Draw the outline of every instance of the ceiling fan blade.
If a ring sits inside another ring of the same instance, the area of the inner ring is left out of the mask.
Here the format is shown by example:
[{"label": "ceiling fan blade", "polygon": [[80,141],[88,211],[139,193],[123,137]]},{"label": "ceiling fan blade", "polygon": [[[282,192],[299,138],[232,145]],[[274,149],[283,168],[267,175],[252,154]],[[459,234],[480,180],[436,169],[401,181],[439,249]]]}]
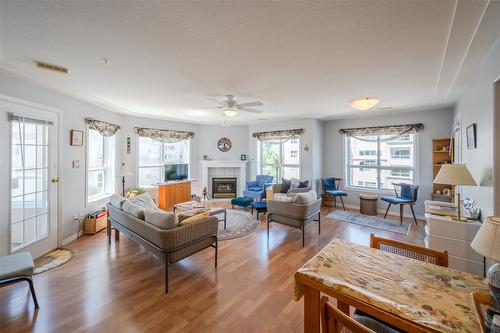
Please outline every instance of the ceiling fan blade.
[{"label": "ceiling fan blade", "polygon": [[258,110],[247,108],[240,108],[239,110],[252,113],[260,113],[264,112],[262,110]]},{"label": "ceiling fan blade", "polygon": [[253,102],[243,103],[239,104],[239,107],[243,108],[250,107],[263,106],[263,103],[259,101],[255,101]]},{"label": "ceiling fan blade", "polygon": [[217,99],[211,98],[210,97],[208,98],[207,99],[223,107],[226,105],[225,102],[221,102],[216,100]]}]

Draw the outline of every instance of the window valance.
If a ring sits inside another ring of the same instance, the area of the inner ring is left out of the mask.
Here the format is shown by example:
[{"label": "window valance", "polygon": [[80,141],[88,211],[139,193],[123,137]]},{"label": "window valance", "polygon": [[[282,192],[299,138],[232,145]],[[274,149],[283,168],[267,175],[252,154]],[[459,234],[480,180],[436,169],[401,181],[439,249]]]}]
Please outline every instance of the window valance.
[{"label": "window valance", "polygon": [[[340,129],[339,132],[343,135],[350,137],[353,137],[359,140],[366,141],[388,141],[393,140],[398,137],[405,134],[410,133],[415,133],[420,131],[424,129],[424,125],[421,123],[417,123],[415,124],[396,125],[388,126],[384,126],[368,127],[360,128]],[[379,136],[385,136],[382,140]]]},{"label": "window valance", "polygon": [[97,131],[102,135],[107,137],[114,136],[116,133],[120,128],[120,126],[118,125],[102,121],[96,120],[92,118],[86,118],[86,121],[90,129],[96,130]]},{"label": "window valance", "polygon": [[283,130],[275,131],[259,132],[253,133],[253,137],[257,138],[257,140],[262,141],[277,141],[284,142],[292,138],[299,137],[304,131],[304,129],[292,129],[290,130]]},{"label": "window valance", "polygon": [[193,132],[173,130],[163,129],[144,128],[136,127],[135,132],[140,136],[144,137],[148,137],[154,140],[166,143],[176,143],[185,140],[190,139],[194,137],[194,133]]}]

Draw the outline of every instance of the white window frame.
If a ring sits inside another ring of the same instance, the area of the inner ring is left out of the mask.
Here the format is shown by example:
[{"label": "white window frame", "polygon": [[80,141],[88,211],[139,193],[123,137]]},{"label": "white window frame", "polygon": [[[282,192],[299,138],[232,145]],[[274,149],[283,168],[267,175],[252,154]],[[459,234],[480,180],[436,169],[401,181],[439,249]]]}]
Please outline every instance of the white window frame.
[{"label": "white window frame", "polygon": [[[350,155],[350,137],[344,136],[344,142],[343,159],[345,186],[346,188],[354,191],[382,193],[394,193],[393,189],[385,189],[380,186],[381,182],[381,170],[386,170],[405,169],[413,171],[413,179],[403,178],[400,181],[408,180],[412,180],[413,184],[418,184],[419,180],[419,133],[413,133],[413,151],[414,167],[396,166],[381,166],[380,159],[381,152],[380,147],[380,141],[377,141],[377,155],[375,155],[377,162],[377,166],[368,166],[350,165],[349,162],[351,160]],[[350,184],[349,184],[351,168],[370,169],[377,169],[377,188],[372,188]],[[396,138],[390,142],[401,143],[406,143],[409,141],[400,141]],[[365,158],[374,157],[369,155],[364,155]],[[391,177],[395,179],[400,177]]]},{"label": "white window frame", "polygon": [[[86,136],[86,205],[88,206],[97,204],[104,201],[116,192],[115,185],[115,170],[116,148],[115,136],[103,136],[103,167],[95,168],[90,169],[90,164],[89,155],[90,151],[89,142],[90,144],[89,135],[91,130],[87,125]],[[89,190],[90,172],[103,170],[104,178],[104,193],[96,195],[89,196]]]},{"label": "white window frame", "polygon": [[[296,137],[289,140],[297,140],[298,147],[297,152],[297,156],[299,163],[297,164],[284,164],[284,146],[285,142],[273,142],[280,145],[280,159],[279,161],[281,166],[279,169],[279,173],[278,177],[283,177],[283,169],[286,167],[294,168],[298,168],[299,172],[299,179],[303,178],[301,177],[301,171],[302,173],[301,166],[301,162],[300,149],[301,145],[300,138]],[[270,166],[274,167],[272,163],[264,164],[263,151],[263,147],[264,141],[257,141],[258,145],[259,155],[259,159],[258,174],[263,174],[264,166]],[[274,178],[274,182],[277,183],[280,179],[276,179],[276,175],[273,173]]]},{"label": "white window frame", "polygon": [[[140,184],[140,169],[145,168],[161,168],[160,174],[161,180],[160,178],[160,183],[165,183],[165,165],[172,164],[178,164],[176,163],[172,163],[165,160],[165,143],[160,141],[161,147],[161,163],[157,164],[147,164],[141,165],[139,155],[140,157],[140,143],[139,145],[140,136],[137,136],[137,163],[138,169],[136,183],[139,185],[137,186],[143,188],[155,185],[153,184],[144,185]],[[188,165],[188,178],[192,177],[191,176],[191,165],[190,161],[191,141],[192,140],[188,139],[180,142],[186,141],[187,146],[186,151],[186,155],[187,157],[186,162]]]}]

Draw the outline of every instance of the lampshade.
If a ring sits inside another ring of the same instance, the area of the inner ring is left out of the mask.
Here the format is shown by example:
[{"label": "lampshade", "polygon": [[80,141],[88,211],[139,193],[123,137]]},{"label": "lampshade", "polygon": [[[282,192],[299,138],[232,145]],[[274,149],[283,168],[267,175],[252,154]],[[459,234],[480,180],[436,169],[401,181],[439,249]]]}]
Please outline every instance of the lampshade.
[{"label": "lampshade", "polygon": [[281,164],[276,158],[273,163],[274,168],[280,168],[281,166]]},{"label": "lampshade", "polygon": [[131,172],[125,164],[126,163],[121,163],[121,165],[116,175],[116,177],[118,177],[131,176],[132,174]]},{"label": "lampshade", "polygon": [[475,251],[484,256],[488,258],[492,259],[496,261],[500,261],[500,217],[491,216],[486,218],[472,242],[471,246]]},{"label": "lampshade", "polygon": [[368,110],[372,108],[380,102],[380,98],[376,97],[363,97],[365,98],[360,98],[350,101],[350,104],[354,109],[363,111]]},{"label": "lampshade", "polygon": [[436,177],[433,182],[437,184],[460,185],[464,185],[475,186],[477,185],[475,181],[471,175],[465,164],[443,164],[440,169]]}]

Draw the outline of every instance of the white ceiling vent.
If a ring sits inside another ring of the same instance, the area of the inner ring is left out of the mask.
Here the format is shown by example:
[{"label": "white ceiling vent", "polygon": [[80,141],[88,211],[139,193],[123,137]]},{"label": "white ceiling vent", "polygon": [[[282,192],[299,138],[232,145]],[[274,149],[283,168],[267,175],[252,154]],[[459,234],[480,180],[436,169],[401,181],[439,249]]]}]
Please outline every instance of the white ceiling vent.
[{"label": "white ceiling vent", "polygon": [[43,62],[39,61],[34,61],[36,67],[44,69],[61,73],[68,74],[68,69],[64,67],[56,65]]}]

